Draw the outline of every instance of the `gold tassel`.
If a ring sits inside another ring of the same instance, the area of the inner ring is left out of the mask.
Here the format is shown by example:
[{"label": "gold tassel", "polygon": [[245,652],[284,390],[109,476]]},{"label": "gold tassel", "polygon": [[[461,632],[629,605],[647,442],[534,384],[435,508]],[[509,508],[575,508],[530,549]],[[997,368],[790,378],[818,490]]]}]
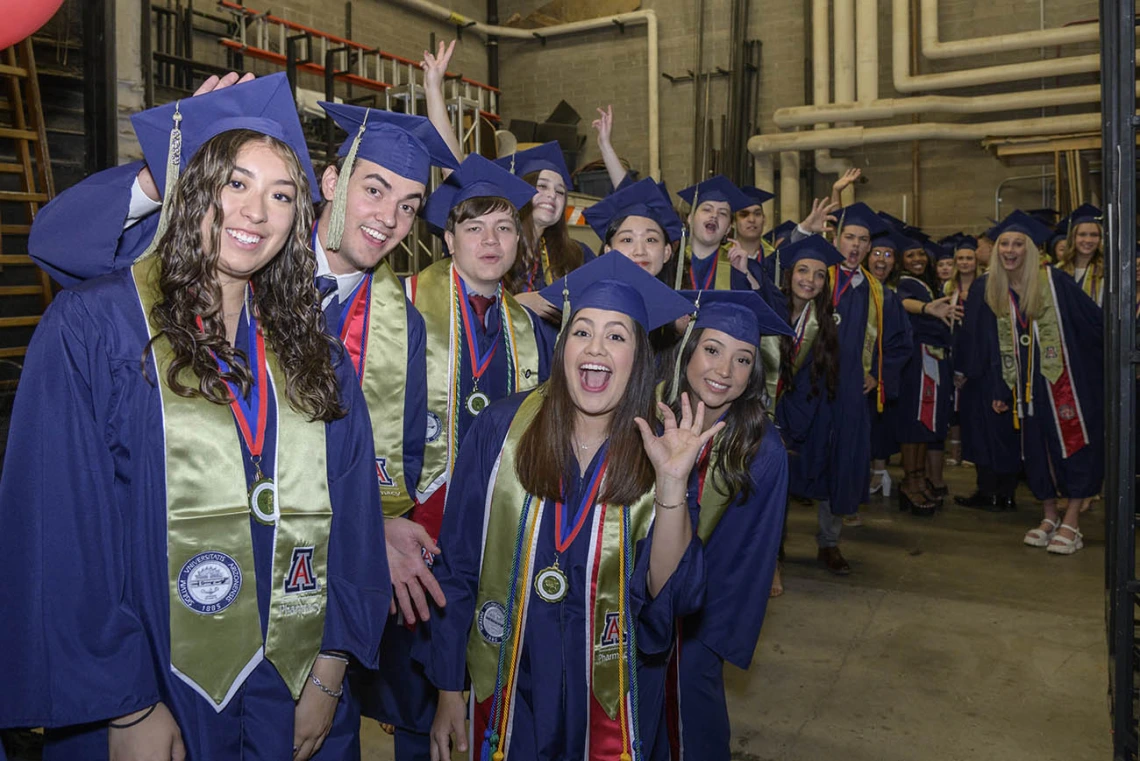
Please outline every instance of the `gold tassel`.
[{"label": "gold tassel", "polygon": [[351,172],[364,134],[366,130],[369,109],[365,114],[364,119],[354,138],[338,176],[328,228],[326,232],[326,248],[330,250],[339,250],[344,232],[348,190]]},{"label": "gold tassel", "polygon": [[674,289],[679,291],[682,290],[683,276],[686,263],[686,257],[688,246],[689,229],[693,215],[699,203],[699,183],[694,189],[693,202],[691,206],[689,218],[682,228],[681,242],[678,254],[678,258]]},{"label": "gold tassel", "polygon": [[682,339],[678,347],[672,380],[672,384],[669,390],[669,404],[674,403],[679,395],[679,384],[684,350],[694,329],[695,323],[699,313],[701,297],[703,291],[698,293],[694,310],[690,317],[689,321]]},{"label": "gold tassel", "polygon": [[180,170],[182,146],[182,135],[180,124],[183,118],[180,112],[180,100],[175,103],[175,111],[173,115],[173,126],[170,133],[164,187],[162,195],[162,205],[157,230],[151,243],[140,259],[150,256],[157,248],[169,225],[172,204],[180,174]]}]

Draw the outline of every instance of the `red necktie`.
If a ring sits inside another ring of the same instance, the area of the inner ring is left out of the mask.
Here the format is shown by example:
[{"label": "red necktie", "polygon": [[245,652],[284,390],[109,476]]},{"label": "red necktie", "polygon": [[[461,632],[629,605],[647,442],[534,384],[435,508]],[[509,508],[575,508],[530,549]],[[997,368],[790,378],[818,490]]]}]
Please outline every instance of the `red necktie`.
[{"label": "red necktie", "polygon": [[469,303],[474,310],[480,324],[486,327],[485,317],[486,313],[496,301],[496,296],[488,297],[478,294],[468,294]]}]

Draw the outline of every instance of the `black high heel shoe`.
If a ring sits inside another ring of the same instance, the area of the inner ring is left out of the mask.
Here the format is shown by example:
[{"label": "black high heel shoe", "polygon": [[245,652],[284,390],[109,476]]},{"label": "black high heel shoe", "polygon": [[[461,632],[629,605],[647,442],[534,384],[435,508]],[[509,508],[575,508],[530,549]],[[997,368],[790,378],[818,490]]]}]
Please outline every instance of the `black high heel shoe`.
[{"label": "black high heel shoe", "polygon": [[899,490],[899,511],[908,510],[914,515],[920,517],[930,517],[934,515],[939,506],[937,502],[930,499],[921,491],[917,492],[921,495],[921,501],[915,500],[911,495],[907,493],[908,487],[904,485]]}]

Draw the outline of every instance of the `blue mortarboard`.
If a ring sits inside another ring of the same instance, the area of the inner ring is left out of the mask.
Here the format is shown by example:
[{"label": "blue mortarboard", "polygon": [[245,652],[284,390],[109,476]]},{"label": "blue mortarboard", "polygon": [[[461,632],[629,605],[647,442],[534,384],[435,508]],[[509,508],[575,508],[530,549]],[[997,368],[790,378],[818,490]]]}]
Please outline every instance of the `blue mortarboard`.
[{"label": "blue mortarboard", "polygon": [[1100,209],[1090,204],[1083,204],[1072,212],[1068,218],[1068,222],[1069,226],[1074,226],[1081,223],[1092,222],[1102,223],[1103,212]]},{"label": "blue mortarboard", "polygon": [[722,175],[716,175],[697,184],[681,190],[677,193],[681,198],[692,206],[706,201],[723,202],[728,203],[733,212],[755,204],[754,200],[745,194],[736,186]]},{"label": "blue mortarboard", "polygon": [[694,305],[626,257],[619,255],[604,255],[597,258],[573,271],[540,291],[540,295],[552,304],[564,303],[564,296],[569,299],[569,309],[564,305],[564,318],[583,308],[594,308],[619,312],[629,316],[648,332],[694,311]]},{"label": "blue mortarboard", "polygon": [[900,255],[905,251],[915,248],[921,248],[922,244],[908,237],[901,232],[897,230],[892,229],[874,236],[871,243],[872,247],[888,247]]},{"label": "blue mortarboard", "polygon": [[786,240],[790,234],[796,227],[797,223],[791,220],[786,220],[775,227],[771,231],[761,236],[774,246],[778,239],[783,238]]},{"label": "blue mortarboard", "polygon": [[840,264],[846,260],[833,245],[820,235],[812,235],[799,241],[784,245],[779,252],[781,266],[786,270],[790,271],[798,261],[805,259],[813,259],[822,262],[828,267]]},{"label": "blue mortarboard", "polygon": [[747,186],[743,186],[739,189],[744,195],[751,199],[751,205],[761,205],[774,198],[774,194],[756,187],[751,185]]},{"label": "blue mortarboard", "polygon": [[1039,208],[1026,211],[1028,215],[1048,226],[1053,226],[1057,221],[1060,214],[1057,210],[1050,208]]},{"label": "blue mortarboard", "polygon": [[709,328],[719,330],[741,341],[758,346],[762,335],[793,335],[791,328],[757,293],[749,290],[711,290],[699,291],[689,290],[678,293],[698,305],[694,329]]},{"label": "blue mortarboard", "polygon": [[567,190],[573,189],[573,182],[566,164],[559,142],[553,141],[497,159],[495,163],[520,178],[528,174],[545,170],[554,171],[562,177]]},{"label": "blue mortarboard", "polygon": [[157,186],[166,196],[166,188],[173,188],[178,173],[172,174],[171,183],[167,183],[167,168],[170,163],[171,137],[176,111],[180,116],[181,148],[179,159],[179,173],[204,143],[223,132],[240,129],[248,129],[274,137],[289,145],[297,156],[308,178],[314,202],[320,199],[320,189],[316,179],[286,73],[279,73],[200,95],[165,104],[133,115],[131,120],[148,166]]},{"label": "blue mortarboard", "polygon": [[893,227],[899,230],[904,230],[910,227],[906,222],[884,211],[878,211],[876,215]]},{"label": "blue mortarboard", "polygon": [[953,248],[956,246],[957,242],[965,233],[960,232],[955,233],[944,237],[937,241],[938,245]]},{"label": "blue mortarboard", "polygon": [[861,226],[867,229],[871,236],[886,231],[890,226],[868,206],[860,201],[840,210],[836,215],[839,221],[839,229],[841,233],[843,227],[851,225]]},{"label": "blue mortarboard", "polygon": [[957,250],[967,249],[976,251],[978,246],[978,241],[974,236],[963,234],[958,239],[955,244],[954,249]]},{"label": "blue mortarboard", "polygon": [[534,187],[495,163],[477,154],[471,154],[463,162],[431,195],[424,207],[423,216],[426,221],[440,230],[444,229],[451,210],[464,201],[479,197],[496,197],[505,198],[519,210],[534,197]]},{"label": "blue mortarboard", "polygon": [[931,260],[935,261],[952,256],[952,252],[948,247],[936,242],[928,240],[923,243],[923,248]]},{"label": "blue mortarboard", "polygon": [[988,232],[988,237],[994,240],[1004,232],[1019,232],[1025,234],[1040,248],[1054,232],[1048,226],[1021,210],[1015,210]]},{"label": "blue mortarboard", "polygon": [[660,225],[669,241],[679,241],[682,230],[682,224],[667,196],[663,194],[660,185],[650,178],[645,178],[611,194],[604,199],[586,209],[583,215],[590,226],[604,243],[610,225],[619,219],[630,216],[638,216],[652,219]]},{"label": "blue mortarboard", "polygon": [[376,163],[406,179],[426,184],[430,178],[430,169],[432,165],[455,170],[459,164],[437,130],[426,117],[345,104],[322,102],[318,103],[349,136],[341,145],[337,155],[343,157],[349,154],[356,136],[360,132],[360,139],[355,156]]}]

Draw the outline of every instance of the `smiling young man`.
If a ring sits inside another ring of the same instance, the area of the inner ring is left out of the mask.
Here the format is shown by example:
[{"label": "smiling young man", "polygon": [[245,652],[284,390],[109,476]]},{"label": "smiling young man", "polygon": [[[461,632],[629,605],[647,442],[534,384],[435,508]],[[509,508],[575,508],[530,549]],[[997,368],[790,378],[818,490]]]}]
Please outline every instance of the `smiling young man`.
[{"label": "smiling young man", "polygon": [[836,440],[831,463],[830,500],[820,502],[820,524],[818,560],[831,572],[844,576],[851,569],[838,547],[843,516],[856,514],[859,504],[869,499],[870,461],[870,410],[865,397],[872,393],[876,408],[881,411],[886,400],[897,395],[897,377],[911,350],[911,341],[904,314],[894,293],[886,288],[862,266],[870,250],[873,235],[886,231],[887,225],[866,204],[856,203],[840,211],[836,247],[845,261],[830,268],[830,286],[839,336],[839,379],[834,408]]},{"label": "smiling young man", "polygon": [[492,402],[519,391],[530,390],[547,377],[554,340],[553,329],[519,303],[503,286],[503,279],[515,263],[521,231],[518,210],[534,197],[534,187],[479,155],[470,155],[430,197],[423,213],[427,221],[441,232],[451,258],[440,260],[406,282],[407,294],[425,320],[427,335],[427,404],[428,426],[423,468],[416,490],[417,518],[437,537],[443,514],[447,483],[451,475],[458,447],[476,416]]}]

